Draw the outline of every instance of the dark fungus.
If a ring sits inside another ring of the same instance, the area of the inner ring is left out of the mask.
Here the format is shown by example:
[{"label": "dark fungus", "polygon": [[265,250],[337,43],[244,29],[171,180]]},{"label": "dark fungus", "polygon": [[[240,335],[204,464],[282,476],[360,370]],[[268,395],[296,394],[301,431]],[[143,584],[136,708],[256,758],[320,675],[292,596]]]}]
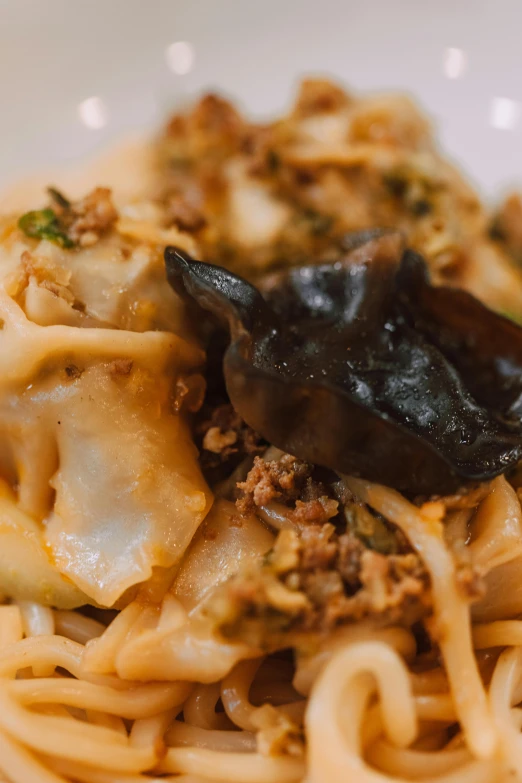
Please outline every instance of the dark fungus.
[{"label": "dark fungus", "polygon": [[165,257],[169,282],[182,295],[229,324],[230,342],[224,358],[224,375],[231,402],[246,422],[272,444],[309,462],[383,483],[411,493],[440,494],[454,491],[467,483],[491,479],[517,462],[522,453],[522,329],[459,289],[431,286],[425,262],[418,254],[404,248],[402,235],[389,231],[373,231],[347,238],[345,255],[334,264],[302,266],[278,272],[264,280],[261,291],[223,268],[195,261],[175,248],[166,248]]}]

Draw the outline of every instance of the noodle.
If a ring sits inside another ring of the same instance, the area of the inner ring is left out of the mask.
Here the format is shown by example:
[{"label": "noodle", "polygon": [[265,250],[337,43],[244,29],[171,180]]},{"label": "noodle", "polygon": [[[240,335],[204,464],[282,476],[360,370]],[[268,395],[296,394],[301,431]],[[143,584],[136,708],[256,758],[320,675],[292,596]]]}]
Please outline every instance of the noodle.
[{"label": "noodle", "polygon": [[76,612],[68,611],[55,611],[55,624],[57,633],[81,644],[85,644],[92,639],[96,638],[102,634],[105,630],[105,626],[98,622],[90,618],[84,616]]},{"label": "noodle", "polygon": [[[365,710],[377,682],[381,705],[383,727],[389,739],[400,747],[405,747],[414,741],[417,731],[417,722],[407,670],[398,656],[382,643],[367,642],[356,644],[337,654],[320,677],[311,699],[306,720],[309,733],[309,775],[311,783],[325,779],[337,783],[345,779],[347,772],[361,781],[366,774],[368,781],[379,777],[368,770],[361,756],[362,746],[361,730]],[[327,745],[329,749],[328,756],[324,756],[323,749]]]},{"label": "noodle", "polygon": [[22,639],[23,635],[23,626],[21,613],[19,607],[14,606],[0,606],[0,650],[11,645],[13,643]]},{"label": "noodle", "polygon": [[471,643],[471,628],[469,608],[458,592],[453,563],[449,553],[443,545],[441,525],[423,520],[417,509],[395,492],[376,486],[372,486],[355,479],[348,479],[351,487],[381,513],[394,522],[408,537],[415,549],[421,553],[430,572],[434,587],[435,609],[441,648],[455,699],[457,710],[471,748],[478,757],[490,757],[495,749],[496,735],[488,709],[485,692],[481,683]]},{"label": "noodle", "polygon": [[219,730],[232,727],[232,725],[224,713],[219,714],[215,712],[216,705],[220,697],[221,691],[220,682],[207,685],[197,685],[194,690],[185,703],[183,709],[185,721],[192,726],[210,730]]},{"label": "noodle", "polygon": [[238,664],[232,672],[223,680],[221,688],[221,697],[226,713],[234,724],[247,731],[252,731],[254,727],[252,720],[257,709],[248,702],[248,696],[252,682],[257,671],[262,662],[261,659]]},{"label": "noodle", "polygon": [[59,777],[39,763],[31,754],[28,750],[17,743],[8,735],[8,734],[0,733],[0,770],[12,780],[29,780],[35,783],[63,783],[63,778]]},{"label": "noodle", "polygon": [[254,733],[245,731],[240,732],[205,729],[178,721],[171,725],[166,735],[167,744],[177,747],[195,747],[212,749],[222,751],[256,751],[256,739]]},{"label": "noodle", "polygon": [[247,754],[239,753],[229,753],[199,749],[176,748],[168,750],[165,758],[161,765],[162,770],[168,772],[187,772],[205,777],[217,775],[216,780],[229,781],[233,783],[264,783],[268,780],[278,783],[292,783],[301,779],[304,773],[304,765],[302,761],[283,757],[279,759],[261,756],[256,753]]}]

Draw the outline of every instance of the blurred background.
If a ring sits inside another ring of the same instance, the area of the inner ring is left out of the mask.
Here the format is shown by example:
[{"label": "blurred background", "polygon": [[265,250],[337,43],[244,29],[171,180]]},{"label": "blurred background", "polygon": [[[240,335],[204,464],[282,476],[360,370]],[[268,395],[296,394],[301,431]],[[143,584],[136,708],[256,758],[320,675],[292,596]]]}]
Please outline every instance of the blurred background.
[{"label": "blurred background", "polygon": [[289,104],[299,77],[305,74],[332,75],[354,90],[398,89],[414,95],[436,123],[443,147],[464,166],[485,195],[497,197],[507,186],[522,183],[522,2],[518,0],[253,0],[0,0],[0,77],[1,109],[0,182],[4,184],[46,165],[66,165],[90,155],[130,132],[155,129],[174,106],[208,89],[218,89],[239,102],[244,109],[259,117],[277,114]]}]

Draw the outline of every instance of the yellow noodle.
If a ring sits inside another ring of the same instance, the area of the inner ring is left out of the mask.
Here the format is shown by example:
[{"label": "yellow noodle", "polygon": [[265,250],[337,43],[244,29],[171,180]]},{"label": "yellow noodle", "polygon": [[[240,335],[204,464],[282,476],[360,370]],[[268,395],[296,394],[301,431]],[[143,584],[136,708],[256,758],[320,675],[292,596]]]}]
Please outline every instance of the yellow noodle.
[{"label": "yellow noodle", "polygon": [[8,735],[0,731],[0,771],[7,775],[10,779],[16,783],[21,783],[31,781],[31,783],[64,783],[64,778],[55,774],[49,769],[35,758],[24,746],[19,744]]},{"label": "yellow noodle", "polygon": [[221,688],[221,697],[226,713],[234,724],[247,731],[253,731],[252,718],[257,709],[249,702],[249,691],[256,673],[262,663],[262,659],[247,661],[238,664],[228,676],[223,680]]},{"label": "yellow noodle", "polygon": [[[316,783],[327,780],[331,783],[341,783],[351,776],[361,782],[377,779],[361,757],[364,716],[370,699],[377,689],[381,707],[381,716],[385,733],[392,742],[400,747],[407,747],[415,738],[417,731],[417,721],[408,673],[404,663],[389,647],[381,642],[359,642],[337,653],[320,676],[313,690],[306,718],[306,724],[309,735],[309,782]],[[324,748],[328,748],[328,753],[324,754]]]},{"label": "yellow noodle", "polygon": [[215,708],[221,694],[221,684],[219,682],[206,685],[197,685],[184,704],[184,718],[187,723],[193,726],[209,730],[213,729],[218,730],[229,728],[233,725],[225,713],[216,713]]},{"label": "yellow noodle", "polygon": [[77,612],[62,610],[60,611],[55,611],[55,624],[57,633],[81,644],[85,644],[92,639],[99,637],[105,630],[105,626],[93,619],[83,616]]},{"label": "yellow noodle", "polygon": [[[0,727],[14,738],[41,753],[51,753],[62,758],[80,761],[87,764],[94,759],[104,759],[104,765],[109,769],[127,771],[141,771],[153,766],[156,760],[156,755],[153,749],[143,749],[133,748],[121,734],[105,727],[92,725],[55,716],[42,716],[22,708],[5,690],[0,688]],[[60,743],[55,742],[60,736]]]},{"label": "yellow noodle", "polygon": [[482,624],[478,624],[473,627],[473,641],[475,649],[479,650],[485,648],[511,646],[518,646],[522,645],[522,621],[512,620],[500,620],[494,622]]},{"label": "yellow noodle", "polygon": [[430,573],[433,585],[433,597],[440,643],[458,714],[470,746],[479,758],[490,757],[494,752],[498,738],[491,716],[473,652],[471,637],[471,624],[469,608],[457,586],[454,563],[443,541],[441,524],[436,521],[422,518],[418,509],[394,491],[356,479],[349,478],[346,482],[356,494],[393,522],[405,533],[413,547],[422,557]]},{"label": "yellow noodle", "polygon": [[427,752],[415,750],[397,748],[382,740],[375,743],[367,754],[367,758],[380,770],[392,775],[422,779],[429,778],[449,772],[472,761],[471,753],[465,749],[442,752]]},{"label": "yellow noodle", "polygon": [[[55,631],[55,625],[53,612],[50,608],[42,606],[37,603],[30,601],[19,601],[18,605],[20,609],[25,636],[52,636]],[[52,675],[54,671],[53,664],[33,664],[33,672],[36,677],[47,677]]]},{"label": "yellow noodle", "polygon": [[128,719],[141,719],[153,717],[159,713],[182,704],[192,688],[189,683],[153,684],[136,685],[131,689],[119,691],[103,686],[83,681],[61,678],[63,679],[38,679],[26,681],[16,681],[5,685],[5,691],[15,696],[20,703],[27,704],[58,702],[65,705],[107,712]]},{"label": "yellow noodle", "polygon": [[166,744],[177,747],[192,747],[205,748],[223,751],[256,751],[256,741],[255,734],[245,731],[227,731],[211,729],[206,729],[188,724],[180,721],[175,721],[170,727],[166,735]]},{"label": "yellow noodle", "polygon": [[160,712],[151,717],[136,720],[133,725],[129,737],[130,743],[133,747],[146,748],[154,748],[157,754],[162,753],[164,746],[164,735],[168,727],[179,711],[179,707],[164,712]]},{"label": "yellow noodle", "polygon": [[522,649],[514,647],[503,652],[495,668],[490,689],[490,700],[494,717],[498,728],[502,751],[510,767],[516,770],[518,774],[522,775],[522,737],[520,733],[520,716],[510,709],[514,701],[514,692],[520,678],[522,662]]},{"label": "yellow noodle", "polygon": [[160,767],[164,772],[183,772],[235,783],[293,783],[302,779],[305,770],[303,761],[284,757],[277,758],[263,757],[256,753],[249,754],[239,753],[229,753],[203,749],[176,748],[169,749]]},{"label": "yellow noodle", "polygon": [[[86,708],[85,711],[88,722],[94,725],[102,726],[125,736],[127,736],[127,731],[123,720],[119,717],[110,713]],[[35,706],[33,701],[32,707]]]},{"label": "yellow noodle", "polygon": [[174,776],[166,775],[159,777],[153,775],[114,773],[92,768],[81,764],[74,764],[70,762],[48,758],[47,762],[51,768],[62,774],[67,776],[67,779],[72,778],[83,783],[222,783],[214,778],[207,777],[203,778],[199,776],[182,774]]},{"label": "yellow noodle", "polygon": [[31,601],[20,601],[18,604],[21,614],[25,636],[53,635],[55,631],[55,625],[53,613],[51,609]]},{"label": "yellow noodle", "polygon": [[411,632],[401,628],[393,628],[377,629],[369,625],[359,624],[344,628],[335,633],[321,645],[319,652],[308,656],[301,656],[297,662],[297,669],[293,683],[299,693],[308,694],[315,679],[331,658],[334,652],[343,648],[352,643],[359,641],[383,641],[406,658],[413,657],[416,645],[415,640]]},{"label": "yellow noodle", "polygon": [[133,624],[141,614],[144,608],[137,602],[133,602],[122,611],[118,615],[99,638],[95,638],[87,644],[84,659],[84,666],[90,671],[96,673],[109,673],[115,671],[115,658]]},{"label": "yellow noodle", "polygon": [[22,639],[23,633],[23,627],[20,609],[15,605],[10,606],[0,606],[0,650]]}]

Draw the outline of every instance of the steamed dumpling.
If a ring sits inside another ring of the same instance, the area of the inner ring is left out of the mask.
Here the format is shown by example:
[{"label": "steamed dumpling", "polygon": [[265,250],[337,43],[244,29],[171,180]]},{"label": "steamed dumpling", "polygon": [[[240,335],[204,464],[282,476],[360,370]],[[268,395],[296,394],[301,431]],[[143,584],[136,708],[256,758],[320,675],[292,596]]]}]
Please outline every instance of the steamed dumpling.
[{"label": "steamed dumpling", "polygon": [[[56,590],[49,601],[68,606],[88,600],[111,607],[129,588],[148,579],[155,568],[172,568],[181,558],[211,504],[211,495],[199,469],[196,451],[189,434],[185,413],[198,407],[205,387],[200,371],[204,355],[191,335],[182,305],[165,281],[160,249],[149,242],[125,239],[112,227],[88,248],[64,249],[51,242],[30,240],[13,228],[0,247],[0,477],[12,487],[13,516],[19,511],[32,521],[34,537],[59,577],[66,577],[77,591],[64,602]],[[24,598],[31,598],[31,571],[15,583],[5,573],[7,555],[0,560],[0,592],[23,592]],[[42,601],[42,592],[34,584],[34,600]]]}]

